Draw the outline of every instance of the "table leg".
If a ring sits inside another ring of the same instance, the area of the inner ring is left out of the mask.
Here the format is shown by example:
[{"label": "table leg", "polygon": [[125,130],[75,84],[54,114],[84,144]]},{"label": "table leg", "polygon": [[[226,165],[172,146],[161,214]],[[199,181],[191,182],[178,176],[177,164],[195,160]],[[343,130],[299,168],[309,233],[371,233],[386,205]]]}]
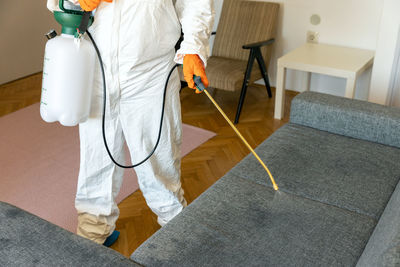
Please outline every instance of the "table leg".
[{"label": "table leg", "polygon": [[303,91],[308,91],[310,90],[311,78],[311,74],[313,73],[309,72],[305,72],[304,76],[303,85]]},{"label": "table leg", "polygon": [[282,119],[284,115],[285,93],[285,87],[286,73],[286,69],[287,68],[278,66],[277,75],[277,80],[275,106],[275,111],[274,115],[275,119]]},{"label": "table leg", "polygon": [[353,99],[355,95],[356,77],[355,75],[347,78],[346,85],[345,97]]}]

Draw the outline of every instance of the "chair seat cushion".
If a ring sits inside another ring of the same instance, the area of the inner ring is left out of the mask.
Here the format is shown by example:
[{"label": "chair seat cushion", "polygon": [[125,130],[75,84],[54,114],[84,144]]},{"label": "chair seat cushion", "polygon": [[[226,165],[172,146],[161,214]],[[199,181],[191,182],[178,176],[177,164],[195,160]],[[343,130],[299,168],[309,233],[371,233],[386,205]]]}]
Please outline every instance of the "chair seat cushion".
[{"label": "chair seat cushion", "polygon": [[[241,89],[247,65],[247,61],[238,60],[212,56],[208,59],[207,64],[206,73],[210,83],[210,87],[229,91],[233,91]],[[262,78],[261,72],[257,63],[256,62],[253,66],[250,82],[251,83]],[[181,67],[180,68],[180,78],[183,82],[184,79]]]},{"label": "chair seat cushion", "polygon": [[[212,56],[208,61],[206,71],[208,78],[210,82],[210,86],[214,88],[221,89],[229,91],[233,91],[241,89],[247,65],[246,61],[225,58]],[[262,78],[260,70],[257,63],[253,65],[252,73],[250,83]]]}]

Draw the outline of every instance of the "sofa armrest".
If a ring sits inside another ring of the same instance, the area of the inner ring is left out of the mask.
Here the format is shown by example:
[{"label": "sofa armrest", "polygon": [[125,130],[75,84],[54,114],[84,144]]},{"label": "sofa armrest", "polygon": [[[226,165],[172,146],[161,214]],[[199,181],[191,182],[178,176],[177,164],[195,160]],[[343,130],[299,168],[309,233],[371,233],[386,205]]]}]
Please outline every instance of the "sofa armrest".
[{"label": "sofa armrest", "polygon": [[93,242],[69,232],[36,216],[14,206],[0,201],[0,266],[114,266],[140,266],[117,252],[111,249]]},{"label": "sofa armrest", "polygon": [[364,101],[356,100],[313,92],[304,92],[293,99],[291,107],[290,122],[337,134],[400,148],[400,109],[371,103]]},{"label": "sofa armrest", "polygon": [[400,203],[400,184],[398,184],[384,211],[362,254],[358,262],[356,267],[372,267],[397,266],[400,262],[400,255],[399,251],[400,245],[400,211],[399,207]]}]

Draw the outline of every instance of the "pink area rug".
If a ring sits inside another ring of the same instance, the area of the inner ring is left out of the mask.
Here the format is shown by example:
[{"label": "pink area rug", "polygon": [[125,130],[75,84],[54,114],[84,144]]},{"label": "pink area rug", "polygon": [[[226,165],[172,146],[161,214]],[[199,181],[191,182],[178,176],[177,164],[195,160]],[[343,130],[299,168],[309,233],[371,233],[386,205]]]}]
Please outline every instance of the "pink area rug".
[{"label": "pink area rug", "polygon": [[[0,200],[17,206],[72,232],[75,232],[77,221],[76,211],[74,207],[74,199],[79,169],[79,140],[78,127],[64,127],[57,123],[48,124],[41,120],[38,103],[28,107],[0,118]],[[182,157],[215,135],[215,133],[195,127],[183,124],[183,134]],[[123,185],[117,201],[121,201],[138,189],[137,178],[133,170],[126,170]]]}]

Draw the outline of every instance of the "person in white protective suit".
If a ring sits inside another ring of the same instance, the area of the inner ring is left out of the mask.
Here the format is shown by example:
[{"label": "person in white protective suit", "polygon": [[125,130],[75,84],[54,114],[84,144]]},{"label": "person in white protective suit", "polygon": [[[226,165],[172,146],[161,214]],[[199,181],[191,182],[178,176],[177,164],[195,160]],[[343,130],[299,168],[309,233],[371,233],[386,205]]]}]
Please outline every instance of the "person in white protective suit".
[{"label": "person in white protective suit", "polygon": [[[110,0],[106,2],[98,0],[71,0],[75,4],[80,4],[83,9],[90,10],[96,8],[94,23],[89,29],[99,48],[104,63],[107,89],[106,136],[111,151],[117,161],[124,164],[123,144],[126,139],[133,163],[139,162],[148,155],[154,146],[158,133],[164,87],[168,73],[175,63],[184,63],[184,73],[191,88],[195,87],[191,78],[194,74],[201,76],[203,83],[208,84],[204,70],[209,53],[209,39],[214,18],[213,0]],[[97,65],[90,118],[79,126],[81,152],[80,167],[75,205],[78,212],[78,234],[102,245],[114,231],[119,212],[115,199],[120,189],[124,170],[116,166],[109,157],[104,146],[102,136],[101,112],[103,98],[101,68]],[[139,185],[149,207],[158,217],[158,223],[163,226],[180,212],[186,205],[180,180],[181,117],[179,92],[180,82],[176,69],[170,79],[167,91],[163,125],[160,143],[153,156],[146,162],[135,169],[138,177]],[[48,8],[53,11],[58,9],[58,0],[48,0]],[[181,28],[184,34],[184,39],[179,50],[175,53],[175,45],[181,35]]]}]

